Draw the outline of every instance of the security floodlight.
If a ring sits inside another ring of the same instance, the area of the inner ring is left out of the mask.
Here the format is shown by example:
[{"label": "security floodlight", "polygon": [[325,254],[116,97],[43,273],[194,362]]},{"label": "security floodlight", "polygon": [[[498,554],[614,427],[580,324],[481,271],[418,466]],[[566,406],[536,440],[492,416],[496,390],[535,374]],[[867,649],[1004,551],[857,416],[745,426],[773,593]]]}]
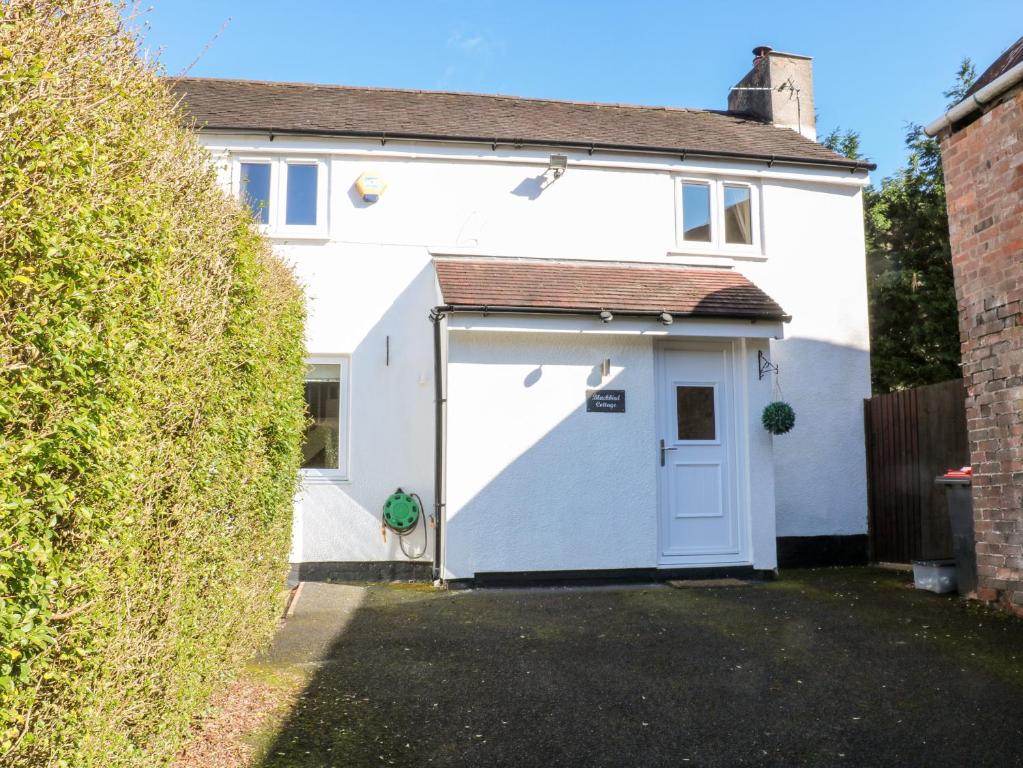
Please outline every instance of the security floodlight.
[{"label": "security floodlight", "polygon": [[603,323],[609,323],[613,320],[614,316],[611,312],[606,310],[601,310],[599,317]]},{"label": "security floodlight", "polygon": [[552,172],[555,178],[559,178],[567,169],[567,163],[568,159],[566,155],[555,154],[549,157],[548,167],[548,171]]}]

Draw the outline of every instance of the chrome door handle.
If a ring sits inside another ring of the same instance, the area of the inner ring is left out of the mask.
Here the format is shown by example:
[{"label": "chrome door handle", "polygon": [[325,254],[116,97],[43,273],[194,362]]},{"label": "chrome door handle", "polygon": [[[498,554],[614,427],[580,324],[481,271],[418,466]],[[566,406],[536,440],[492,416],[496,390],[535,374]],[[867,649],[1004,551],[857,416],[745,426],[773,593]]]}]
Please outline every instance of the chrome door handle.
[{"label": "chrome door handle", "polygon": [[660,466],[665,466],[665,455],[667,451],[672,451],[677,450],[677,447],[667,447],[664,439],[660,439]]}]

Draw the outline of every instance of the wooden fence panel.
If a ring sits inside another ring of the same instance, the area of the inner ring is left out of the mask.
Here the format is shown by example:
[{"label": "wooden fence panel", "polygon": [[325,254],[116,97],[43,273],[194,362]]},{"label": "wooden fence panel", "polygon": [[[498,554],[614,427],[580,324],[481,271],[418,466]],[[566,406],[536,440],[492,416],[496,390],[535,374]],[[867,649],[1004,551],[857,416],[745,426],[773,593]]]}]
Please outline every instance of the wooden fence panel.
[{"label": "wooden fence panel", "polygon": [[871,397],[864,404],[871,556],[874,561],[906,563],[914,559],[951,557],[951,538],[944,490],[934,485],[934,478],[949,468],[967,465],[969,461],[965,414],[965,390],[962,380],[957,380]]}]

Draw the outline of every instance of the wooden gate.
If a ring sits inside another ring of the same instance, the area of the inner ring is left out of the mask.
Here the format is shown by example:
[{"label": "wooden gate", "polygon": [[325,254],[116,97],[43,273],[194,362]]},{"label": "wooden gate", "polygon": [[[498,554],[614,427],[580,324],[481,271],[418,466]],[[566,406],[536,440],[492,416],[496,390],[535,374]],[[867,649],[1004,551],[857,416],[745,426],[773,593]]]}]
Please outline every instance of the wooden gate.
[{"label": "wooden gate", "polygon": [[965,388],[961,378],[941,383],[872,397],[864,402],[871,557],[872,561],[906,563],[914,559],[951,557],[951,537],[944,490],[934,484],[934,478],[949,468],[958,468],[969,463],[965,413]]}]

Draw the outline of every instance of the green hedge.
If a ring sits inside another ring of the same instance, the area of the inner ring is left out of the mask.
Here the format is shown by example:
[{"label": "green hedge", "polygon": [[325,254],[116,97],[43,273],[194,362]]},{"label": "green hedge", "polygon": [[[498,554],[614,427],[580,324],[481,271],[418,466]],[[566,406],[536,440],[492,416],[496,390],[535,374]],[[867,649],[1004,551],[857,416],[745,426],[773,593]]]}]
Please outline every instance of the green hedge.
[{"label": "green hedge", "polygon": [[303,312],[300,288],[254,229],[252,220],[218,188],[208,157],[186,129],[165,86],[137,55],[138,41],[123,26],[122,10],[102,0],[2,0],[0,12],[0,766],[152,766],[166,763],[217,681],[272,636],[287,566],[291,513],[302,428]]}]

